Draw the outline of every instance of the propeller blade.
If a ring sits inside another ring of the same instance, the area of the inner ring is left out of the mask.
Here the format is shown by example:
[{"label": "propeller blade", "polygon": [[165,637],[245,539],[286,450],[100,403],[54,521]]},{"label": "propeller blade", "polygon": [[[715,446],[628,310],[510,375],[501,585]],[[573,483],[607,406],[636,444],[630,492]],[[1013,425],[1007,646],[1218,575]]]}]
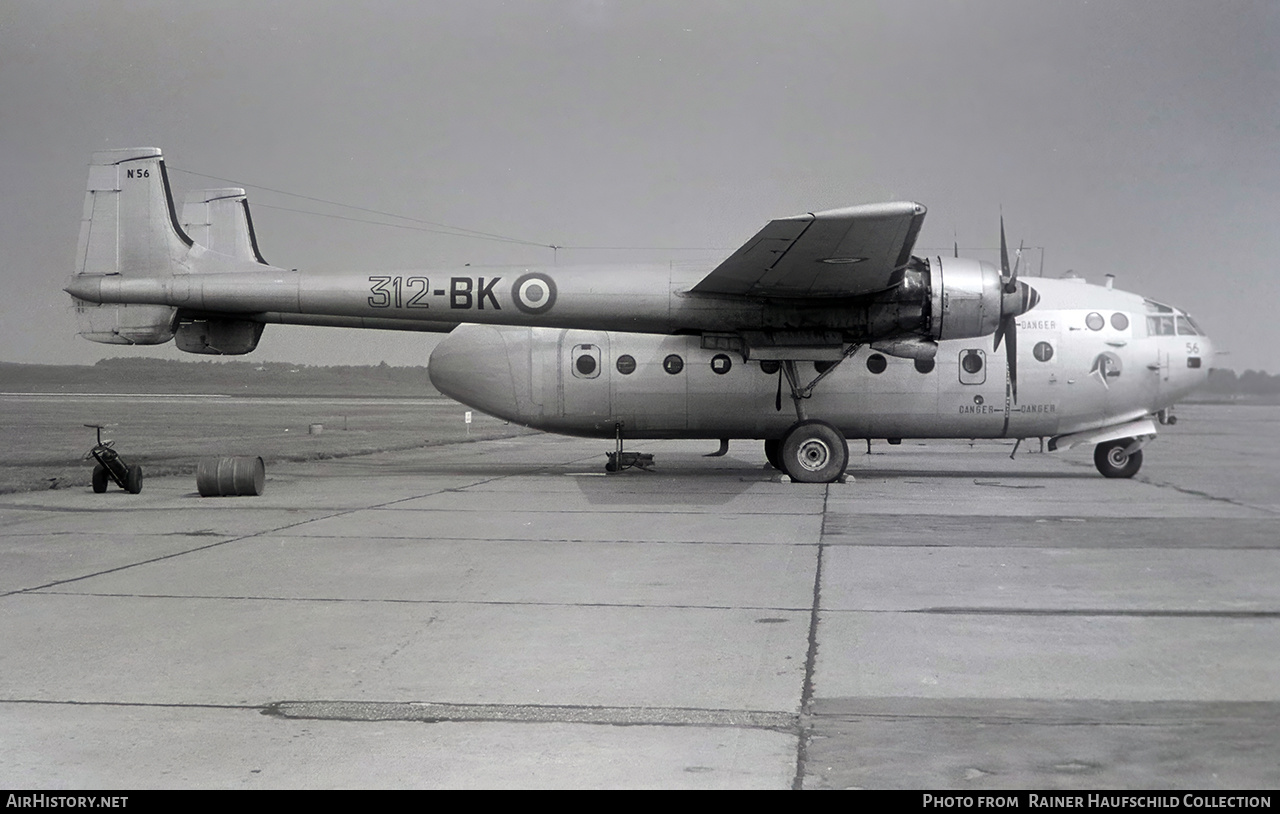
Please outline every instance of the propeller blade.
[{"label": "propeller blade", "polygon": [[1000,220],[1001,258],[1001,275],[1006,278],[1010,277],[1010,270],[1003,218],[1001,213]]},{"label": "propeller blade", "polygon": [[1002,321],[1009,324],[1006,346],[1006,353],[1012,400],[1013,404],[1017,404],[1017,338],[1016,315],[1011,314]]}]

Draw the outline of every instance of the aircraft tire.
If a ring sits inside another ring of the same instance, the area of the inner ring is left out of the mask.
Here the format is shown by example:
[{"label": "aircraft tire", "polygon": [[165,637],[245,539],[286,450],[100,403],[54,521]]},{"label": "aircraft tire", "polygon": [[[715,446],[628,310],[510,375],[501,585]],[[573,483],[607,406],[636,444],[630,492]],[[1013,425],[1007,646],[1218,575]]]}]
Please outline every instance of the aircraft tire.
[{"label": "aircraft tire", "polygon": [[1094,458],[1095,465],[1100,473],[1107,478],[1131,478],[1138,472],[1142,464],[1143,456],[1142,450],[1138,450],[1128,455],[1124,455],[1124,450],[1134,439],[1120,439],[1100,444],[1095,447]]},{"label": "aircraft tire", "polygon": [[784,470],[795,482],[810,483],[836,482],[848,466],[848,448],[846,439],[835,427],[821,420],[809,419],[793,425],[782,438],[781,455]]},{"label": "aircraft tire", "polygon": [[779,471],[786,471],[781,459],[782,439],[768,439],[764,441],[764,448],[767,461],[773,468]]},{"label": "aircraft tire", "polygon": [[92,477],[92,488],[95,493],[106,493],[108,482],[108,475],[106,469],[100,464],[96,464],[93,470]]},{"label": "aircraft tire", "polygon": [[132,494],[138,494],[142,491],[143,473],[141,466],[134,466],[129,468],[125,481],[126,490]]}]

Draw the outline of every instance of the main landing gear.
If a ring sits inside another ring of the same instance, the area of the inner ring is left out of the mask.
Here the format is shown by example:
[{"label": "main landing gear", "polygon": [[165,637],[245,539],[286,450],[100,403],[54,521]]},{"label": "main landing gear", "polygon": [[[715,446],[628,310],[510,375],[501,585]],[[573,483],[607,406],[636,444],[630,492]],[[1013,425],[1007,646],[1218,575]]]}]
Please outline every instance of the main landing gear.
[{"label": "main landing gear", "polygon": [[1106,478],[1132,478],[1139,470],[1144,460],[1140,442],[1132,437],[1100,443],[1095,447],[1094,458],[1095,465],[1100,473]]},{"label": "main landing gear", "polygon": [[[843,480],[849,457],[847,442],[842,432],[828,422],[807,417],[802,402],[810,397],[815,386],[860,347],[855,345],[846,350],[842,358],[826,367],[813,381],[801,387],[794,359],[782,361],[780,375],[784,374],[789,385],[798,420],[778,439],[769,439],[764,442],[766,458],[771,465],[788,475],[794,482],[809,483],[829,483]],[[781,382],[780,378],[777,408],[781,410]]]}]

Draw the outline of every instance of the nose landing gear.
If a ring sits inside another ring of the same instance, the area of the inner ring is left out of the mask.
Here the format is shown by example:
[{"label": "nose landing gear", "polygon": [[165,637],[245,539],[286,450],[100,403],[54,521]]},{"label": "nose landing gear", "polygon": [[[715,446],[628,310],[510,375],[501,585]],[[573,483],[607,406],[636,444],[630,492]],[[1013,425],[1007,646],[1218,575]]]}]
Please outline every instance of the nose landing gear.
[{"label": "nose landing gear", "polygon": [[1143,456],[1140,442],[1130,437],[1098,444],[1095,448],[1094,457],[1095,466],[1105,478],[1132,478],[1142,466]]}]

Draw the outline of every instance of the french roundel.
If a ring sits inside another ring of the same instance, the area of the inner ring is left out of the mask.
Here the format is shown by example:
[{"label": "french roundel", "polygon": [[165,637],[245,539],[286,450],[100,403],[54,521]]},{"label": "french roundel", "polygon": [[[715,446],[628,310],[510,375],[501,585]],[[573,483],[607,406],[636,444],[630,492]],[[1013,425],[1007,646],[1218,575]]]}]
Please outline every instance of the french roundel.
[{"label": "french roundel", "polygon": [[556,295],[556,288],[553,280],[545,274],[539,273],[529,273],[518,278],[514,283],[512,289],[512,297],[518,309],[527,314],[541,314],[550,310],[555,303]]}]

